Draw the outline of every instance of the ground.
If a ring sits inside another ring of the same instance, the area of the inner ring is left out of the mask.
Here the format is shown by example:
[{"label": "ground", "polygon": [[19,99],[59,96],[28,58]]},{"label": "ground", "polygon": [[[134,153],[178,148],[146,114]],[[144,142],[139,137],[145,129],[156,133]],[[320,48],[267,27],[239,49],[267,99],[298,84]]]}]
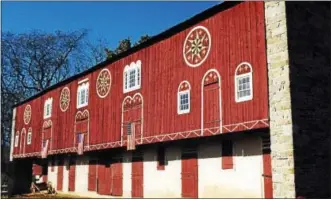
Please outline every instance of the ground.
[{"label": "ground", "polygon": [[[40,193],[31,194],[33,193],[28,194],[16,195],[15,195],[11,198],[18,198],[31,199],[29,198],[36,199],[64,199],[85,198],[91,198],[89,197],[85,197],[77,195],[70,194],[66,194],[60,193],[54,195],[50,194],[47,194],[44,192]],[[3,196],[2,196],[1,198],[7,198]]]}]

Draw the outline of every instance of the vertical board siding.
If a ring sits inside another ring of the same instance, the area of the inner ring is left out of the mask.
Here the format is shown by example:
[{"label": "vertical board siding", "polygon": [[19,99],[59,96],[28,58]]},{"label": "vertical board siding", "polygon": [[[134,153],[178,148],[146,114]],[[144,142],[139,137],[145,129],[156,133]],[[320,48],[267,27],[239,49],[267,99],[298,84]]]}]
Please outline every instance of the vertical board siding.
[{"label": "vertical board siding", "polygon": [[198,166],[197,153],[195,152],[191,152],[189,153],[183,152],[182,157],[182,170],[181,174],[182,182],[182,197],[185,198],[198,198]]},{"label": "vertical board siding", "polygon": [[62,191],[63,187],[63,167],[64,169],[63,163],[62,163],[58,165],[57,181],[57,189],[58,191]]},{"label": "vertical board siding", "polygon": [[90,160],[89,163],[88,180],[88,191],[96,191],[97,172],[97,162],[94,160]]},{"label": "vertical board siding", "polygon": [[[218,13],[172,36],[105,66],[111,72],[111,88],[106,98],[99,98],[96,91],[96,81],[101,68],[86,75],[50,91],[39,97],[17,107],[15,130],[21,132],[24,127],[27,131],[31,126],[33,133],[32,144],[26,146],[25,153],[41,152],[41,135],[43,120],[43,108],[45,100],[49,97],[53,98],[51,122],[53,134],[51,140],[52,149],[57,150],[74,147],[75,130],[75,116],[78,111],[88,110],[90,115],[90,122],[88,128],[89,134],[86,139],[86,144],[91,145],[121,141],[122,115],[122,103],[125,97],[140,93],[143,98],[143,132],[136,135],[141,134],[145,137],[201,129],[201,107],[206,108],[204,114],[207,120],[217,120],[218,112],[222,115],[221,125],[230,125],[257,120],[268,119],[267,77],[264,14],[264,7],[263,2],[244,2]],[[200,66],[195,68],[187,66],[183,58],[183,43],[190,30],[199,25],[204,26],[209,30],[211,37],[211,48],[208,57]],[[237,103],[235,99],[235,71],[240,62],[248,62],[252,65],[253,75],[253,100]],[[123,93],[123,71],[125,66],[141,59],[141,88],[127,93]],[[183,80],[187,80],[191,85],[190,102],[190,112],[182,115],[177,115],[177,94],[178,86]],[[215,69],[220,73],[221,99],[217,99],[216,94],[207,92],[207,88],[202,88],[202,78],[209,69]],[[89,82],[89,100],[88,106],[77,109],[77,94],[78,82],[86,78]],[[70,107],[65,112],[61,111],[59,104],[61,90],[67,86],[70,90]],[[24,124],[23,119],[24,108],[30,103],[32,110],[32,117],[29,124]],[[206,102],[201,102],[202,89],[205,97]],[[220,109],[212,109],[218,106],[217,101],[221,101]],[[19,148],[15,147],[14,154],[19,154]],[[265,127],[269,125],[259,125],[255,128]],[[229,132],[224,127],[221,132]],[[243,127],[238,127],[237,131],[243,130]],[[129,120],[125,113],[124,120]],[[213,100],[209,103],[209,98]],[[132,118],[137,117],[133,114]]]},{"label": "vertical board siding", "polygon": [[134,155],[136,156],[132,157],[132,174],[131,172],[132,178],[132,182],[131,186],[132,186],[131,194],[132,198],[143,198],[143,161],[143,157],[140,155]]},{"label": "vertical board siding", "polygon": [[69,164],[69,186],[68,190],[71,191],[75,191],[75,187],[76,171],[75,173],[76,169],[76,164],[74,159],[70,159]]}]

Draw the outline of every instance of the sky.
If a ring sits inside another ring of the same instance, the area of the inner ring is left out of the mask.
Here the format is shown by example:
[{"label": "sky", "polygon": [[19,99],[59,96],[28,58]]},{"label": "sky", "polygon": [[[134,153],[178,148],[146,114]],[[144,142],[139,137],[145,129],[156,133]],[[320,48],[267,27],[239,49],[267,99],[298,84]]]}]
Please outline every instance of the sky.
[{"label": "sky", "polygon": [[194,2],[122,2],[106,1],[98,2],[31,2],[18,2],[2,1],[2,24],[1,31],[10,31],[14,33],[21,33],[28,32],[35,29],[47,32],[53,32],[57,30],[66,31],[73,31],[83,29],[89,29],[89,38],[92,42],[101,39],[105,41],[110,48],[115,48],[120,40],[126,38],[130,37],[132,42],[138,40],[142,34],[155,35],[219,3],[216,1]]}]

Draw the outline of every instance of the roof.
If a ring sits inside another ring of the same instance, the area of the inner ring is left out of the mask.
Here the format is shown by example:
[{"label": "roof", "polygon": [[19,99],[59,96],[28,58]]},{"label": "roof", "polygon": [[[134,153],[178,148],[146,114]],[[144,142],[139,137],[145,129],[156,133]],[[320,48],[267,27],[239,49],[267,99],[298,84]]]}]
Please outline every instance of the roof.
[{"label": "roof", "polygon": [[133,47],[126,51],[116,55],[111,58],[104,61],[82,72],[68,78],[55,84],[32,96],[12,106],[16,107],[34,99],[41,96],[47,92],[66,84],[74,80],[84,76],[119,60],[132,54],[140,50],[148,47],[152,45],[170,37],[210,17],[220,12],[229,9],[242,2],[238,1],[226,1],[222,3],[212,7],[196,15],[189,19],[178,24],[159,34],[152,37],[146,41],[134,47]]}]

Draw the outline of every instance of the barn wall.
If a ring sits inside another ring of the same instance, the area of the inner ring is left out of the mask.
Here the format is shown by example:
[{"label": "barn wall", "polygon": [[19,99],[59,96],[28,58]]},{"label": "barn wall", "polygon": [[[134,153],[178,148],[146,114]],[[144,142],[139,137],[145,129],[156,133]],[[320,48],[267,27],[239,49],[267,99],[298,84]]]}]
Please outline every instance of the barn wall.
[{"label": "barn wall", "polygon": [[165,153],[166,155],[167,163],[164,170],[157,170],[157,152],[155,148],[144,151],[144,198],[181,198],[181,151],[179,147],[170,147],[166,149]]},{"label": "barn wall", "polygon": [[[48,163],[48,181],[51,181],[53,187],[56,188],[57,188],[57,176],[58,166],[55,164],[53,167],[54,171],[52,173],[52,160],[49,160]],[[57,163],[57,160],[55,160],[55,163]]]},{"label": "barn wall", "polygon": [[76,173],[75,188],[75,192],[88,192],[88,164],[89,158],[86,156],[80,156],[82,157],[78,157],[76,161]]},{"label": "barn wall", "polygon": [[215,197],[230,198],[263,198],[262,168],[261,141],[259,137],[252,137],[234,141],[233,149],[234,155],[233,159],[234,167],[233,169],[222,169],[222,164],[221,153],[222,147],[220,143],[213,142],[200,145],[198,154],[199,158],[198,162],[199,168],[198,174],[199,186],[198,184],[199,192],[199,198],[211,198]]},{"label": "barn wall", "polygon": [[[144,100],[143,117],[144,115],[143,133],[144,137],[151,137],[183,131],[197,130],[201,128],[201,85],[204,74],[212,68],[219,72],[221,79],[221,99],[222,123],[224,132],[234,129],[240,130],[246,127],[237,124],[255,121],[245,125],[249,127],[258,120],[267,120],[268,116],[267,79],[265,51],[264,8],[263,2],[244,2],[197,23],[161,41],[114,62],[104,67],[110,70],[112,79],[110,93],[104,98],[99,98],[96,92],[96,80],[100,69],[54,89],[39,97],[17,107],[16,129],[20,131],[24,128],[32,127],[34,134],[33,144],[26,149],[27,153],[40,152],[41,142],[41,128],[43,121],[43,108],[45,100],[49,97],[53,97],[52,113],[53,133],[51,145],[53,150],[57,150],[73,147],[75,138],[74,129],[74,118],[77,112],[87,109],[90,114],[90,120],[89,135],[86,142],[90,145],[121,141],[121,105],[125,96],[131,96],[138,92],[142,94]],[[183,43],[187,35],[192,28],[199,25],[205,26],[209,30],[211,37],[211,49],[206,61],[197,68],[188,67],[183,58]],[[252,64],[253,70],[253,100],[239,103],[235,103],[234,78],[235,70],[240,62],[248,62]],[[123,70],[125,66],[140,59],[142,63],[142,76],[141,89],[123,94]],[[183,115],[177,115],[177,94],[178,86],[183,80],[187,80],[191,86],[191,112]],[[89,105],[80,109],[76,108],[77,83],[85,78],[89,80]],[[61,90],[66,86],[70,88],[70,102],[69,109],[63,113],[60,109],[59,102]],[[32,118],[30,123],[25,125],[23,121],[24,107],[30,103],[32,108]],[[269,126],[267,124],[259,123],[254,128]],[[164,114],[162,118],[156,119],[160,113]],[[19,152],[16,147],[14,154]]]},{"label": "barn wall", "polygon": [[69,161],[67,157],[64,161],[63,174],[63,186],[62,191],[64,192],[68,192],[69,186]]},{"label": "barn wall", "polygon": [[123,154],[123,197],[127,198],[131,198],[131,188],[132,182],[131,182],[132,164],[132,157],[131,152],[126,152],[124,153]]}]

